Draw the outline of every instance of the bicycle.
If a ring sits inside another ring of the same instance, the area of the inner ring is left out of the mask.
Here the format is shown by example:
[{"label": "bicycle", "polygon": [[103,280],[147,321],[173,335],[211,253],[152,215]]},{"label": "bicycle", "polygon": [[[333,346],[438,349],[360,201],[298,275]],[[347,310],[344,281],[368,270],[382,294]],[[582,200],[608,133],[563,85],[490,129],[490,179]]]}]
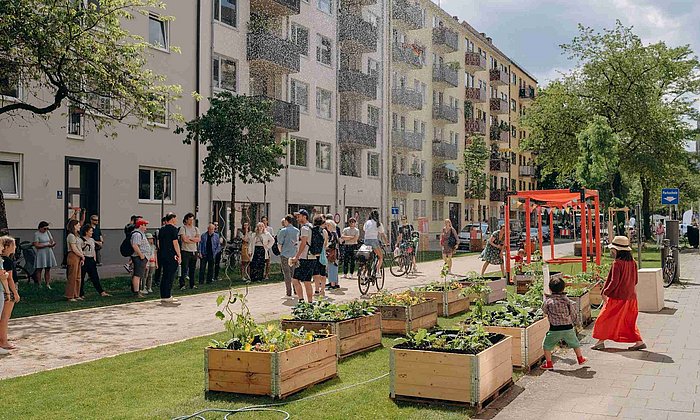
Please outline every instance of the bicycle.
[{"label": "bicycle", "polygon": [[[18,282],[23,281],[31,282],[33,272],[35,271],[33,267],[34,261],[30,262],[26,256],[33,255],[33,246],[31,242],[27,241],[20,241],[17,237],[16,242],[17,244],[15,254],[13,258],[17,276],[18,277],[14,280]],[[32,268],[31,272],[27,267]]]},{"label": "bicycle", "polygon": [[356,260],[358,263],[358,286],[362,296],[367,294],[371,285],[374,284],[379,292],[384,286],[385,275],[384,266],[378,268],[378,258],[371,246],[361,245],[359,249],[356,252]]},{"label": "bicycle", "polygon": [[413,263],[415,250],[413,243],[409,242],[402,242],[399,246],[399,252],[397,256],[391,253],[392,257],[389,266],[391,274],[397,277],[409,274],[411,270],[415,268]]},{"label": "bicycle", "polygon": [[664,247],[668,249],[666,253],[666,257],[662,263],[663,275],[663,286],[666,288],[670,287],[674,282],[677,282],[677,263],[675,255],[679,248],[678,246],[668,244],[664,244]]},{"label": "bicycle", "polygon": [[[234,238],[225,248],[222,254],[220,266],[227,275],[229,270],[233,270],[237,267],[242,268],[241,260],[242,246],[242,240],[239,238]],[[245,272],[241,269],[241,275],[243,279],[249,278],[249,269],[247,266]]]}]

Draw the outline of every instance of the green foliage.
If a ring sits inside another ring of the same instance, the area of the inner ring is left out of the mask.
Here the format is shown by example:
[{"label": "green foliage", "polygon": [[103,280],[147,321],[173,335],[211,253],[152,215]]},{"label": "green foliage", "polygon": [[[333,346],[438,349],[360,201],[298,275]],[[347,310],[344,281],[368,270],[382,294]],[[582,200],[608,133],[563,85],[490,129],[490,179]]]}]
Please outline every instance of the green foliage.
[{"label": "green foliage", "polygon": [[422,329],[415,332],[409,333],[407,337],[403,337],[395,339],[404,347],[425,350],[436,350],[462,352],[472,354],[476,354],[486,349],[492,345],[489,334],[484,330],[483,326],[477,324],[458,331],[446,330],[439,330],[432,332]]},{"label": "green foliage", "polygon": [[523,295],[508,292],[506,300],[503,305],[499,305],[491,312],[485,311],[476,307],[472,309],[465,322],[467,325],[478,324],[493,326],[525,328],[544,317],[543,312],[541,308],[543,303],[543,284],[541,280],[533,282],[527,293]]},{"label": "green foliage", "polygon": [[[124,28],[124,22],[138,18],[143,20],[151,10],[165,9],[165,4],[158,0],[100,0],[98,8],[90,1],[85,8],[82,1],[63,0],[56,2],[37,0],[3,0],[0,9],[0,79],[17,83],[19,74],[25,95],[20,102],[0,102],[0,114],[18,115],[22,112],[38,115],[47,115],[67,103],[86,112],[86,117],[92,119],[99,130],[117,121],[133,126],[145,125],[146,121],[164,113],[164,104],[176,100],[181,94],[181,86],[165,84],[166,78],[147,69],[150,46],[143,37],[131,33]],[[181,116],[176,112],[171,112],[169,118],[179,120]],[[169,47],[172,52],[180,52],[176,47]],[[166,21],[173,19],[164,15]]]},{"label": "green foliage", "polygon": [[377,309],[367,301],[355,300],[342,304],[334,304],[326,300],[320,300],[315,302],[311,303],[301,301],[293,308],[292,313],[293,319],[297,320],[312,321],[340,321],[357,318],[374,314]]},{"label": "green foliage", "polygon": [[476,272],[471,272],[469,278],[470,285],[462,289],[460,296],[465,297],[469,297],[473,296],[475,299],[471,310],[472,314],[475,319],[483,319],[484,315],[484,308],[486,304],[486,300],[492,289],[487,285],[488,281],[482,277],[478,276]]},{"label": "green foliage", "polygon": [[567,296],[572,297],[580,297],[587,293],[588,293],[588,289],[584,287],[566,287],[565,292]]},{"label": "green foliage", "polygon": [[429,292],[451,290],[455,290],[462,289],[463,286],[457,281],[450,282],[432,282],[422,286],[414,287],[413,290],[417,292]]},{"label": "green foliage", "polygon": [[577,169],[576,171],[580,184],[588,188],[594,188],[605,185],[610,183],[619,163],[618,146],[619,142],[619,138],[608,124],[604,117],[598,116],[594,116],[590,123],[577,136],[579,148],[579,155]]},{"label": "green foliage", "polygon": [[474,136],[466,146],[463,155],[462,170],[465,174],[466,180],[466,189],[470,197],[480,199],[484,198],[488,184],[488,176],[486,172],[486,165],[490,155],[489,149],[483,136]]},{"label": "green foliage", "polygon": [[369,304],[375,306],[402,306],[406,307],[422,303],[428,300],[423,296],[406,291],[401,293],[392,294],[383,290],[378,293],[373,295],[369,300]]}]

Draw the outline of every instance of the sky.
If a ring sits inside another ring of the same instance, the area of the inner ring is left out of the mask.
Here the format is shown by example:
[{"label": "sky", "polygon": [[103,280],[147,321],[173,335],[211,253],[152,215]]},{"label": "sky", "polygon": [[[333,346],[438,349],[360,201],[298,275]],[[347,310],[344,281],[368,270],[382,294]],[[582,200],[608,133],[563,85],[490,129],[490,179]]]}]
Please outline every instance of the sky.
[{"label": "sky", "polygon": [[494,44],[538,79],[539,85],[545,85],[548,81],[556,78],[561,70],[567,70],[573,66],[561,53],[560,45],[571,41],[578,31],[577,23],[597,29],[614,27],[617,18],[626,26],[634,26],[634,31],[646,42],[664,41],[670,46],[690,44],[696,54],[700,54],[700,0],[477,0],[432,0],[449,13],[465,20],[478,30],[493,38]]}]

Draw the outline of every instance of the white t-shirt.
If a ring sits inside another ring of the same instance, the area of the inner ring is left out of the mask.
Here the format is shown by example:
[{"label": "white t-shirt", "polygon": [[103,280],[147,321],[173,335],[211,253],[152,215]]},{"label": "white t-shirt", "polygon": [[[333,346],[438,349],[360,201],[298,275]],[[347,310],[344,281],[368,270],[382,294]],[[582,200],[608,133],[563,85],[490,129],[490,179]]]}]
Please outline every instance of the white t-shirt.
[{"label": "white t-shirt", "polygon": [[312,225],[309,223],[301,226],[299,242],[299,246],[301,246],[301,238],[307,237],[306,248],[302,250],[300,255],[300,259],[317,259],[313,254],[309,254],[308,251],[311,243],[312,233]]},{"label": "white t-shirt", "polygon": [[383,225],[378,227],[375,221],[370,219],[366,221],[363,228],[364,232],[364,240],[371,239],[379,239],[379,234],[384,233],[384,229]]},{"label": "white t-shirt", "polygon": [[[181,236],[186,236],[191,239],[200,237],[200,232],[198,228],[194,226],[190,227],[184,225],[180,227],[178,235]],[[194,252],[198,252],[198,243],[187,243],[183,240],[180,246],[182,251]]]}]

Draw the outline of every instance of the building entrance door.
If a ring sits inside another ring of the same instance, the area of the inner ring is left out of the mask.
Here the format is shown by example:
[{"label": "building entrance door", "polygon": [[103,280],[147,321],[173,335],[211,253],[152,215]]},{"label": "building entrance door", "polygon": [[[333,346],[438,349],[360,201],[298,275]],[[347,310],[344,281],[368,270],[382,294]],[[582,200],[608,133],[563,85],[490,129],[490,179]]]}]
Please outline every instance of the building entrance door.
[{"label": "building entrance door", "polygon": [[99,162],[98,160],[75,158],[67,157],[65,169],[65,193],[64,197],[65,207],[64,221],[77,214],[78,220],[85,216],[86,222],[91,215],[100,213]]},{"label": "building entrance door", "polygon": [[460,231],[461,227],[461,207],[460,203],[449,202],[449,218],[455,230]]}]

